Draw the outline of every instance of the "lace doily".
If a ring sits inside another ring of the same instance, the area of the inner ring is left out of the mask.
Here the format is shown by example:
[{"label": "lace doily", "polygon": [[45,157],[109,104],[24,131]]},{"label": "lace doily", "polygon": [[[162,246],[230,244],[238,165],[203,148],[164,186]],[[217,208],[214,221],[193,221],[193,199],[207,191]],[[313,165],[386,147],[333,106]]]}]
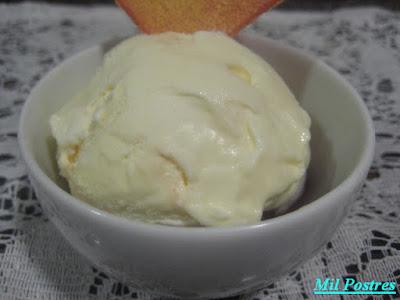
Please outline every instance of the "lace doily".
[{"label": "lace doily", "polygon": [[[367,104],[375,124],[377,141],[375,160],[362,190],[349,215],[334,237],[320,253],[297,270],[263,290],[240,297],[244,299],[328,299],[326,296],[316,296],[312,294],[316,278],[336,278],[353,277],[359,280],[400,281],[400,91],[400,14],[374,8],[339,10],[327,13],[287,12],[274,11],[262,16],[246,30],[277,39],[312,53],[328,63],[346,77],[362,96]],[[44,215],[27,178],[25,168],[18,153],[17,129],[21,107],[35,83],[51,68],[76,52],[114,36],[126,36],[134,33],[135,29],[129,19],[116,7],[95,7],[61,6],[25,3],[12,5],[0,5],[0,299],[154,299],[149,295],[142,293],[111,279],[91,266],[68,245]],[[355,296],[351,299],[372,299],[372,296]],[[329,296],[329,299],[341,299],[341,296]]]}]

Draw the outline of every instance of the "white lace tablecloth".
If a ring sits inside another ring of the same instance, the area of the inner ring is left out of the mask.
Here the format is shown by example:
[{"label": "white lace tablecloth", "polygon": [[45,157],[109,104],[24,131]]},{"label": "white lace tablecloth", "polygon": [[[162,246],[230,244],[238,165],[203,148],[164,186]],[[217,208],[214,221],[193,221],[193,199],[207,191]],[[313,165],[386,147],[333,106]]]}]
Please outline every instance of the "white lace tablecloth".
[{"label": "white lace tablecloth", "polygon": [[[32,87],[51,68],[76,52],[114,36],[123,36],[135,33],[135,27],[122,12],[114,7],[96,7],[88,8],[27,3],[11,5],[0,4],[0,299],[151,299],[152,297],[113,280],[87,263],[61,237],[43,213],[26,175],[26,171],[18,152],[17,139],[17,128],[21,108]],[[346,77],[359,92],[367,104],[376,126],[377,147],[374,162],[361,193],[347,218],[334,237],[319,254],[297,270],[263,290],[240,297],[244,299],[318,299],[312,292],[316,278],[335,278],[354,277],[359,280],[396,281],[400,284],[400,77],[400,12],[393,12],[372,8],[364,8],[323,13],[287,12],[275,11],[261,17],[248,30],[277,39],[312,53],[328,63]],[[348,296],[320,296],[321,299],[343,299]],[[372,299],[372,296],[354,296],[353,299]]]}]

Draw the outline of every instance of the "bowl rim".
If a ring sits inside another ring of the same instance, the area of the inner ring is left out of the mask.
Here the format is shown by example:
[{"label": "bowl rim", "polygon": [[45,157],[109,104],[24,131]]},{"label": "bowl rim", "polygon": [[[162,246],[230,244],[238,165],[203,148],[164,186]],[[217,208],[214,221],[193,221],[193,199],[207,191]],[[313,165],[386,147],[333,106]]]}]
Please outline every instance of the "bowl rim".
[{"label": "bowl rim", "polygon": [[101,44],[90,47],[73,55],[52,69],[35,85],[24,104],[20,117],[18,132],[18,141],[23,160],[28,167],[28,174],[31,176],[49,191],[52,197],[58,197],[73,209],[83,214],[87,211],[88,217],[97,218],[99,222],[105,222],[112,226],[120,226],[132,230],[139,230],[156,233],[167,234],[199,234],[216,236],[245,231],[262,230],[263,228],[280,227],[285,225],[290,226],[317,213],[337,198],[352,192],[357,185],[363,181],[373,159],[375,143],[375,133],[371,117],[364,102],[353,87],[336,71],[324,62],[300,49],[289,46],[275,40],[257,34],[241,33],[239,38],[251,39],[263,44],[268,43],[304,60],[308,60],[318,64],[346,89],[351,93],[352,97],[360,112],[362,121],[365,125],[365,145],[352,172],[336,187],[317,199],[290,212],[260,222],[255,224],[220,227],[177,227],[143,222],[139,220],[129,219],[100,210],[73,196],[61,188],[51,180],[39,166],[33,155],[28,149],[27,140],[25,132],[27,116],[34,104],[38,91],[42,89],[48,79],[67,65],[73,64],[75,60],[79,60],[82,56],[98,49]]}]

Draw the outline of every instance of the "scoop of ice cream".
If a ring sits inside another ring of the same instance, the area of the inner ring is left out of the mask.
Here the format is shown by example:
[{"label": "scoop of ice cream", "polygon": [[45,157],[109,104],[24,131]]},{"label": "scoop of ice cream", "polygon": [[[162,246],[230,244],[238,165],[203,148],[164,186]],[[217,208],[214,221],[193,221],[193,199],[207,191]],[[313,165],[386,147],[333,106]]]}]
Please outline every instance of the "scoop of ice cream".
[{"label": "scoop of ice cream", "polygon": [[281,79],[268,63],[234,40],[220,33],[198,32],[191,35],[172,33],[153,35],[140,35],[126,40],[106,54],[103,64],[87,87],[50,118],[51,129],[58,145],[57,161],[62,175],[67,179],[72,195],[98,208],[115,214],[148,222],[179,225],[225,226],[256,223],[260,220],[264,209],[274,209],[284,206],[300,190],[309,161],[310,119]]}]

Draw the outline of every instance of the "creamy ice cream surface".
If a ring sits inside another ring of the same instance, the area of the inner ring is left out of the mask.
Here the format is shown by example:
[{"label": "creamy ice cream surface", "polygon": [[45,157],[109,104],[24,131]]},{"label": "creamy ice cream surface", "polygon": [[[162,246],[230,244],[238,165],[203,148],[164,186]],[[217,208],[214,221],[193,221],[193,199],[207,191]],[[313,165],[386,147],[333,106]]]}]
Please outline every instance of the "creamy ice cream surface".
[{"label": "creamy ice cream surface", "polygon": [[191,35],[172,33],[136,36],[126,40],[114,48],[105,56],[103,64],[87,87],[51,117],[50,125],[58,146],[57,159],[61,173],[68,181],[71,193],[78,198],[104,211],[148,222],[175,225],[225,226],[257,223],[261,218],[263,210],[284,207],[301,188],[309,160],[310,119],[281,79],[268,63],[237,42],[221,33],[198,32]]}]

